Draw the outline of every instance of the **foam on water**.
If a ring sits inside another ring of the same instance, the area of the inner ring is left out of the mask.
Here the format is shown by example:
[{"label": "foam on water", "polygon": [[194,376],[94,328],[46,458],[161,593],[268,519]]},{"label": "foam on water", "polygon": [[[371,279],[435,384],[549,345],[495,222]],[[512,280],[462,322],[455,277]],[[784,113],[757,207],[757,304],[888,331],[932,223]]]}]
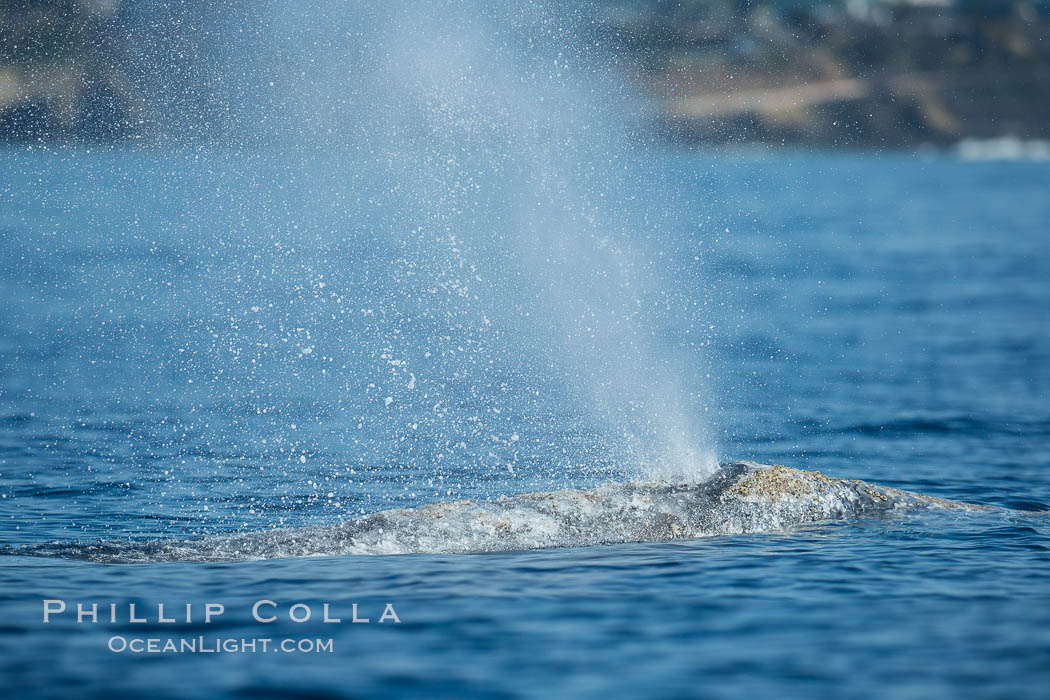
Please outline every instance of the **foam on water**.
[{"label": "foam on water", "polygon": [[530,493],[490,500],[461,500],[379,512],[337,524],[288,530],[275,530],[189,540],[157,540],[142,542],[57,543],[24,550],[19,553],[118,563],[173,561],[236,561],[286,557],[429,553],[460,554],[534,549],[576,547],[748,533],[775,532],[810,523],[857,518],[874,518],[931,508],[988,509],[853,480],[831,478],[820,473],[747,462],[724,464],[712,477],[697,483],[643,482],[609,483],[594,489]]}]

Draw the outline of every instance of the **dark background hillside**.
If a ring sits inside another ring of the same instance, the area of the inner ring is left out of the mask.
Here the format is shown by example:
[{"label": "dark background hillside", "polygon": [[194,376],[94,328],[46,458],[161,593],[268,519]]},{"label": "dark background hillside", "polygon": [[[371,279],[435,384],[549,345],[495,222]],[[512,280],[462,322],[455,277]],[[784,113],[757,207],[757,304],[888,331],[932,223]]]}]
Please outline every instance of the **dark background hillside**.
[{"label": "dark background hillside", "polygon": [[[656,0],[605,1],[593,7],[595,37],[621,55],[629,81],[656,105],[654,127],[673,141],[693,143],[799,143],[853,147],[906,147],[1009,136],[1024,139],[1050,138],[1050,4],[1044,0],[856,0],[836,1]],[[189,128],[204,131],[229,108],[217,98],[219,77],[207,75],[209,62],[221,61],[208,38],[261,6],[252,2],[220,5],[193,0],[176,4],[134,3],[121,0],[0,0],[0,141],[151,140],[166,136],[165,114],[176,108],[197,116]],[[164,66],[164,84],[148,78],[149,66]]]}]

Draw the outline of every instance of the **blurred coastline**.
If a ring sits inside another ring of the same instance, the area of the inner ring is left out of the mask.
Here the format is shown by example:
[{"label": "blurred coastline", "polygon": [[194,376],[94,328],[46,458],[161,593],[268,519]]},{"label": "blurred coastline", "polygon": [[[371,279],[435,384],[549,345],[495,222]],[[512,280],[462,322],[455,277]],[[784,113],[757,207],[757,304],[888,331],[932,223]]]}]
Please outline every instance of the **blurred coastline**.
[{"label": "blurred coastline", "polygon": [[[616,51],[630,84],[651,99],[654,131],[676,144],[758,144],[880,149],[955,146],[965,155],[1050,158],[1050,0],[762,0],[684,0],[678,1],[604,0],[593,6],[593,39]],[[141,5],[123,0],[0,0],[0,142],[155,141],[165,138],[161,107],[143,85],[144,62],[162,52],[173,73],[184,73],[170,88],[194,93],[193,66],[209,49],[176,36],[182,27],[217,11],[199,0],[180,3],[178,11],[143,11]]]}]

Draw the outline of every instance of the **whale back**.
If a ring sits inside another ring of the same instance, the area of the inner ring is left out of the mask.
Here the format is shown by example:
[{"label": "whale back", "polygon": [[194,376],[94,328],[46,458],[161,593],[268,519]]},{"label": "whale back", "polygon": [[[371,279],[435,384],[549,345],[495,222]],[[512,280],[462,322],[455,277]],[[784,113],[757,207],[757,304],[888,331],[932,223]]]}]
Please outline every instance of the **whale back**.
[{"label": "whale back", "polygon": [[243,533],[184,540],[102,541],[91,543],[55,543],[18,552],[110,562],[225,561],[301,556],[330,556],[352,554],[471,553],[598,545],[631,542],[650,542],[731,534],[773,532],[824,521],[880,517],[927,508],[981,508],[854,480],[829,477],[817,472],[743,461],[723,464],[712,477],[698,483],[636,482],[608,483],[591,490],[570,489],[522,494],[490,500],[462,500],[434,503],[415,508],[382,511],[331,525]]}]

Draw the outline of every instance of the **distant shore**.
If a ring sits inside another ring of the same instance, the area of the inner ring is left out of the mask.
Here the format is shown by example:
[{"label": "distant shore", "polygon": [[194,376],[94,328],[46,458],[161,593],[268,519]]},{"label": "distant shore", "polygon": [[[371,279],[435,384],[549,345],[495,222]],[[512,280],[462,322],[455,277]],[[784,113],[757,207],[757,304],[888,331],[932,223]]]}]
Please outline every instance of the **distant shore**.
[{"label": "distant shore", "polygon": [[[957,0],[871,0],[809,4],[707,0],[662,4],[637,1],[598,3],[593,36],[617,55],[629,82],[655,104],[653,129],[674,144],[727,144],[809,145],[827,148],[912,148],[988,141],[1009,150],[1041,154],[1040,142],[1050,139],[1050,4],[1040,1],[974,3]],[[121,20],[121,2],[103,4],[109,14],[73,14],[61,3],[0,3],[0,142],[151,141],[164,138],[149,98],[137,85],[118,36],[131,20]]]},{"label": "distant shore", "polygon": [[639,59],[631,80],[661,107],[661,129],[675,142],[809,144],[830,147],[914,147],[926,144],[945,146],[966,139],[1015,138],[1023,141],[1050,138],[1050,15],[1046,6],[1023,2],[968,4],[951,0],[907,0],[817,4],[778,10],[774,5],[712,1],[701,3],[707,14],[692,21],[677,8],[664,13],[611,14],[603,30]]}]

